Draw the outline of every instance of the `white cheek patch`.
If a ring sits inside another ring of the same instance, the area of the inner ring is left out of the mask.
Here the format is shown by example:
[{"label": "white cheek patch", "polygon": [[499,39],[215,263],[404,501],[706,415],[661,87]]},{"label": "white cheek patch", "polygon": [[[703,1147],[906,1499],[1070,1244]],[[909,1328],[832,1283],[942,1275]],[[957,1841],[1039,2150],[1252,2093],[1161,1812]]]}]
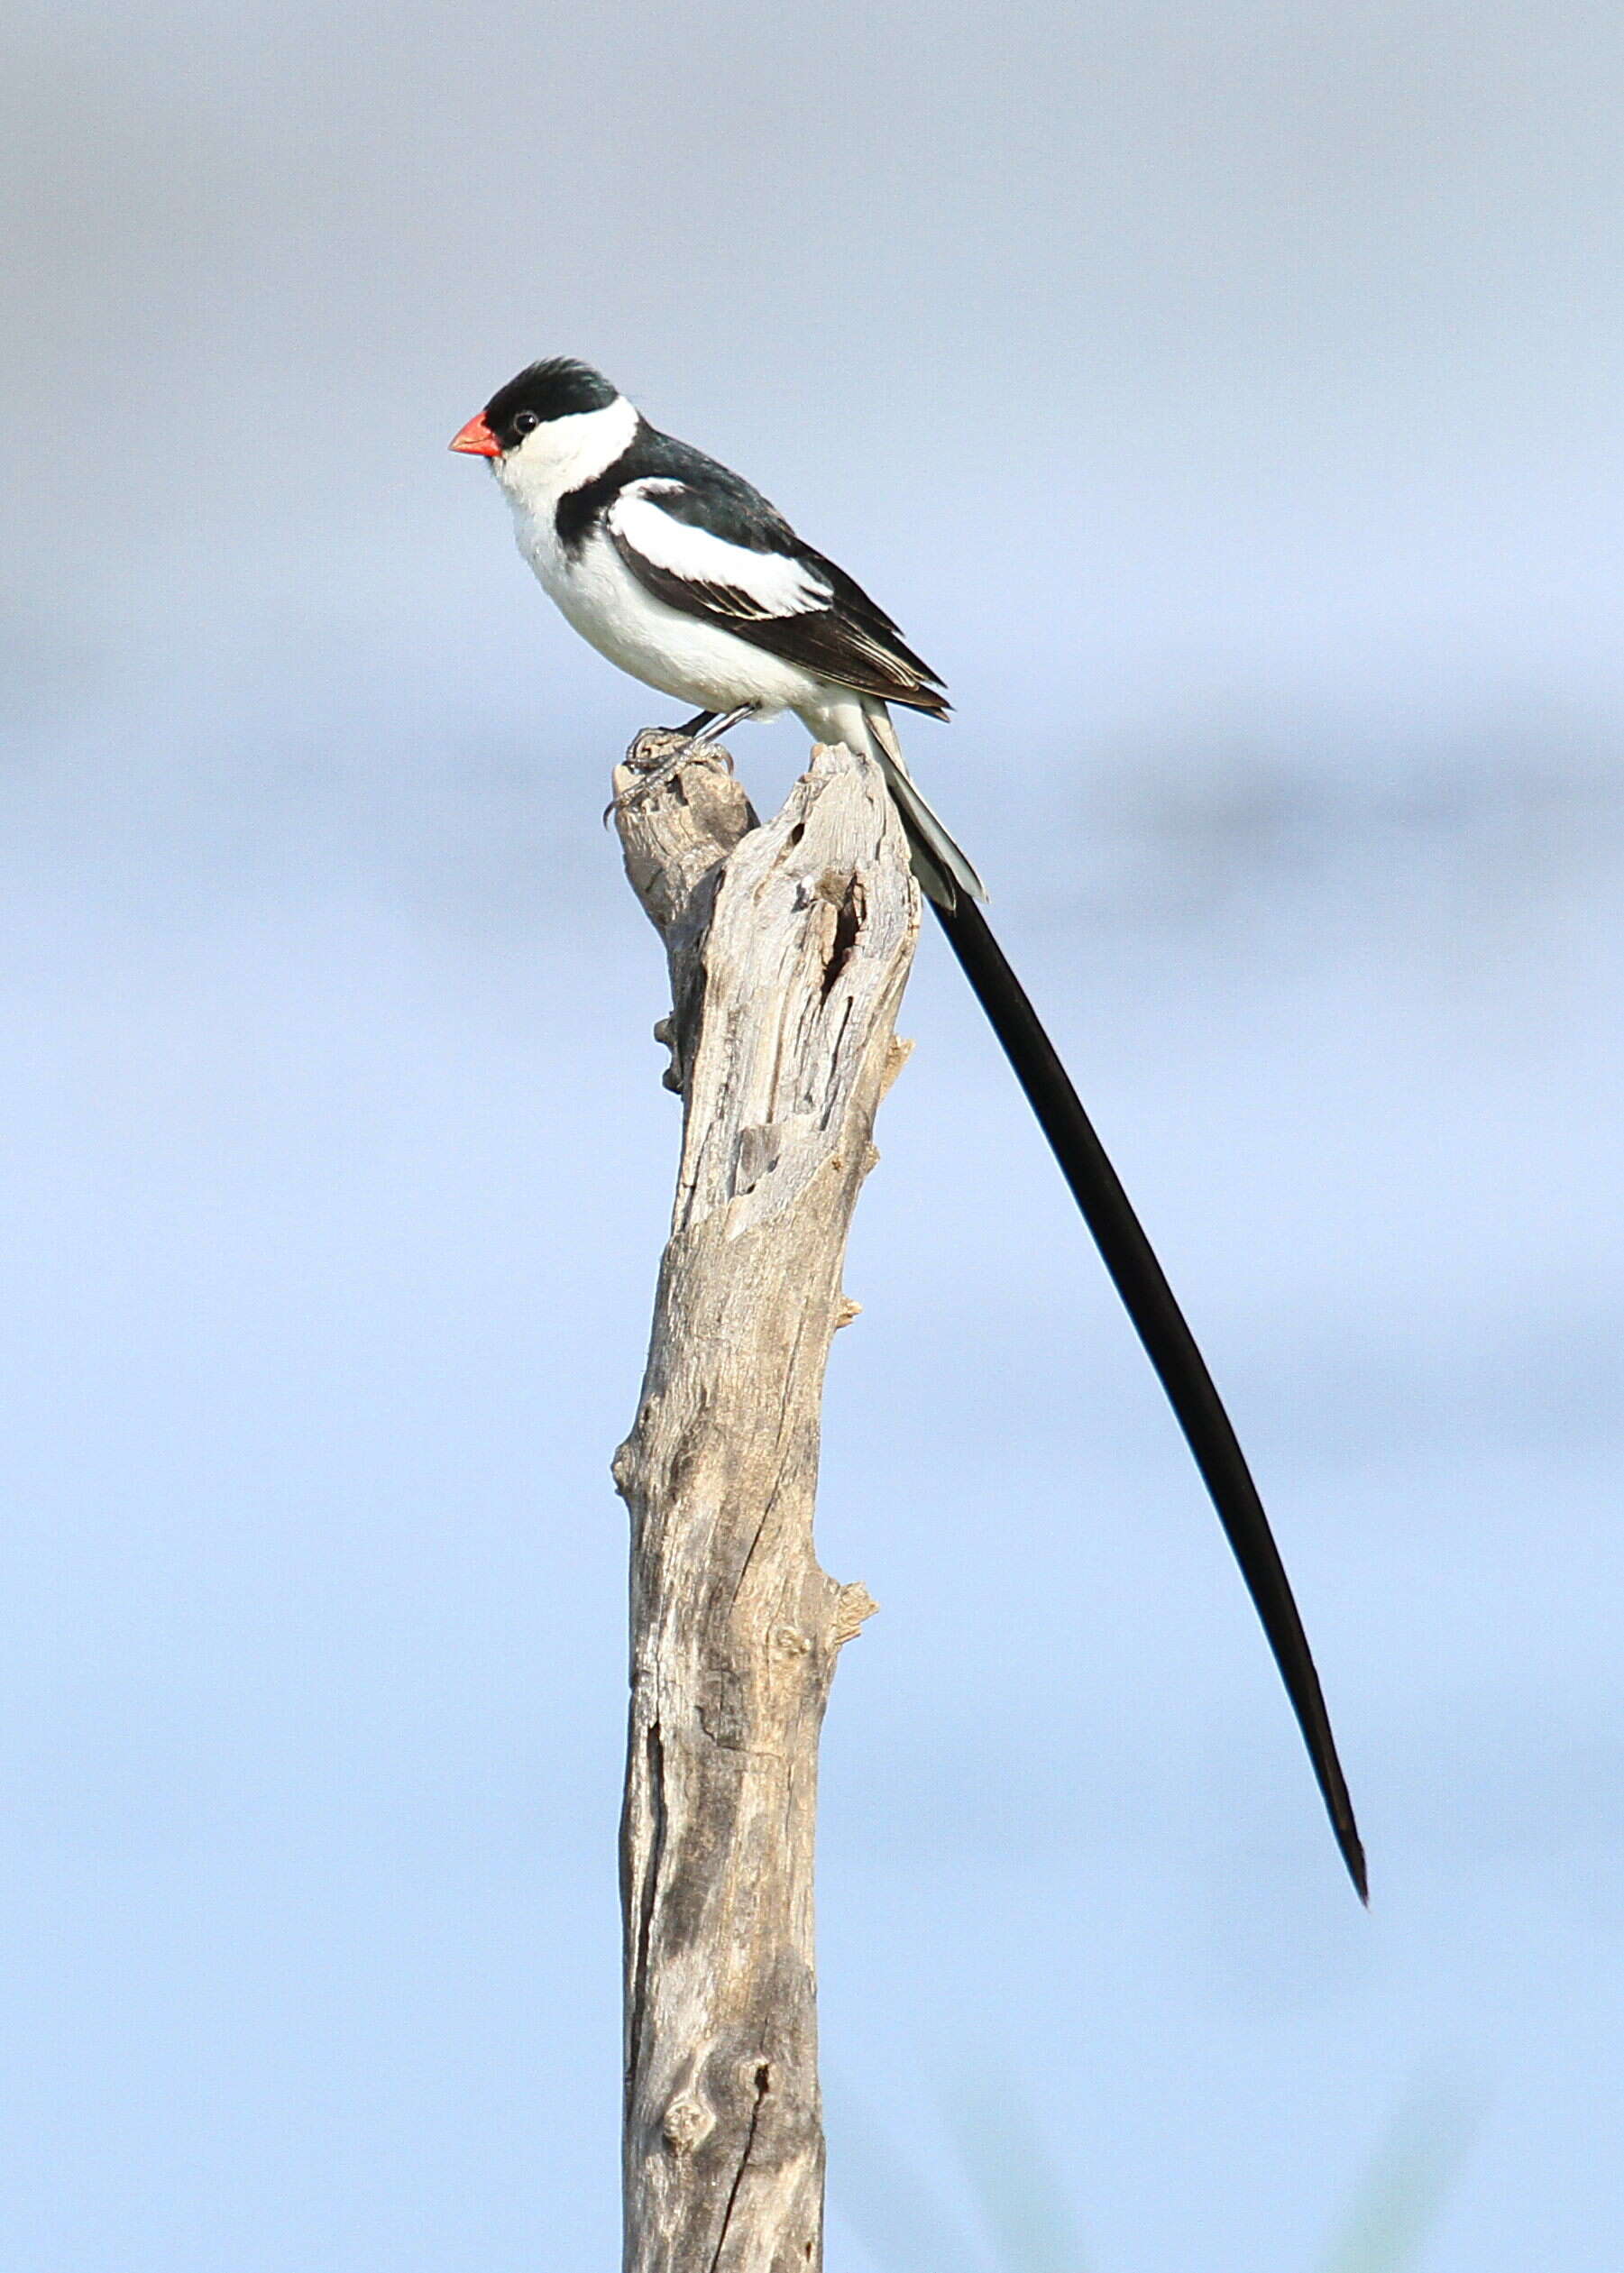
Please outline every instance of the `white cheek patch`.
[{"label": "white cheek patch", "polygon": [[595,478],[625,454],[638,431],[638,413],[623,397],[600,409],[545,420],[496,463],[500,476],[511,495],[533,505],[543,505]]},{"label": "white cheek patch", "polygon": [[635,485],[615,502],[607,518],[610,530],[653,566],[697,585],[721,589],[739,595],[764,617],[791,616],[827,608],[832,596],[830,586],[810,568],[782,554],[756,552],[673,518],[656,502],[658,493],[681,490],[682,483],[653,479]]}]

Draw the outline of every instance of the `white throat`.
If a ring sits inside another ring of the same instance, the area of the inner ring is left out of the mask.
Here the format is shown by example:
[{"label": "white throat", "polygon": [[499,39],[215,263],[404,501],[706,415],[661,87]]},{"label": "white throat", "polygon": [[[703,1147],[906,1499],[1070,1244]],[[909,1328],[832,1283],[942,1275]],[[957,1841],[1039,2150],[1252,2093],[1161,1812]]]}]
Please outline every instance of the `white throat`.
[{"label": "white throat", "polygon": [[569,415],[544,422],[493,464],[495,472],[517,514],[550,514],[563,496],[603,472],[625,453],[638,430],[638,412],[623,396],[600,409]]}]

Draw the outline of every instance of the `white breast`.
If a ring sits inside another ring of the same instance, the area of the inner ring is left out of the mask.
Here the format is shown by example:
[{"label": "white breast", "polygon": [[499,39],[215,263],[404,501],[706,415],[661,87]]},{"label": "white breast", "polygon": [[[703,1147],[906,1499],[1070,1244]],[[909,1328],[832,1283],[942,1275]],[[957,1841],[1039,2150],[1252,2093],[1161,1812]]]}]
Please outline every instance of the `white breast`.
[{"label": "white breast", "polygon": [[751,702],[766,715],[814,700],[825,684],[816,674],[773,656],[723,628],[685,614],[654,597],[638,582],[606,534],[595,530],[573,556],[560,545],[552,511],[533,512],[513,497],[518,544],[542,585],[573,628],[601,653],[633,677],[696,708],[721,710]]}]

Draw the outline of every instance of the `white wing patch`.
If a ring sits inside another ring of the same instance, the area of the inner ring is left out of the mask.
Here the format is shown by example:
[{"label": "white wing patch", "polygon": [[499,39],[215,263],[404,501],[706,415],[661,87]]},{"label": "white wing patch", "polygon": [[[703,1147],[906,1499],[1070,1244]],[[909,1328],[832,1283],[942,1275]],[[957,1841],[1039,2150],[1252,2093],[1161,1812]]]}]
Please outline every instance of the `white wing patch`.
[{"label": "white wing patch", "polygon": [[657,501],[660,494],[680,492],[684,485],[672,479],[650,478],[629,486],[615,501],[606,516],[610,533],[654,567],[702,589],[726,593],[733,605],[731,612],[764,619],[812,612],[828,607],[833,595],[828,583],[811,568],[784,554],[756,552],[674,518]]}]

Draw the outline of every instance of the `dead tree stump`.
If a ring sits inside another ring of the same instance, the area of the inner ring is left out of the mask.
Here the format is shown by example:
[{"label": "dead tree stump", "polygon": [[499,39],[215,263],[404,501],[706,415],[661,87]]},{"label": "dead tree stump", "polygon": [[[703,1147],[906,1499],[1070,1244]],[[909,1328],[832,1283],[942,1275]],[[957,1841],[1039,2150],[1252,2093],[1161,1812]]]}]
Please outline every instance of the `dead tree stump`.
[{"label": "dead tree stump", "polygon": [[[893,1028],[918,933],[919,903],[900,826],[876,767],[842,748],[820,748],[778,817],[761,827],[720,754],[701,755],[617,816],[630,882],[666,945],[673,988],[668,1081],[684,1098],[682,1159],[638,1417],[613,1470],[631,1517],[630,1717],[621,1853],[625,1937],[625,2273],[817,2273],[822,2263],[823,2145],[817,2067],[813,1866],[819,1735],[837,1653],[876,1607],[860,1585],[841,1586],[817,1565],[812,1530],[822,1388],[831,1334],[855,1312],[840,1288],[844,1250],[879,1102],[906,1054]],[[614,784],[623,796],[681,738],[640,735]]]}]

